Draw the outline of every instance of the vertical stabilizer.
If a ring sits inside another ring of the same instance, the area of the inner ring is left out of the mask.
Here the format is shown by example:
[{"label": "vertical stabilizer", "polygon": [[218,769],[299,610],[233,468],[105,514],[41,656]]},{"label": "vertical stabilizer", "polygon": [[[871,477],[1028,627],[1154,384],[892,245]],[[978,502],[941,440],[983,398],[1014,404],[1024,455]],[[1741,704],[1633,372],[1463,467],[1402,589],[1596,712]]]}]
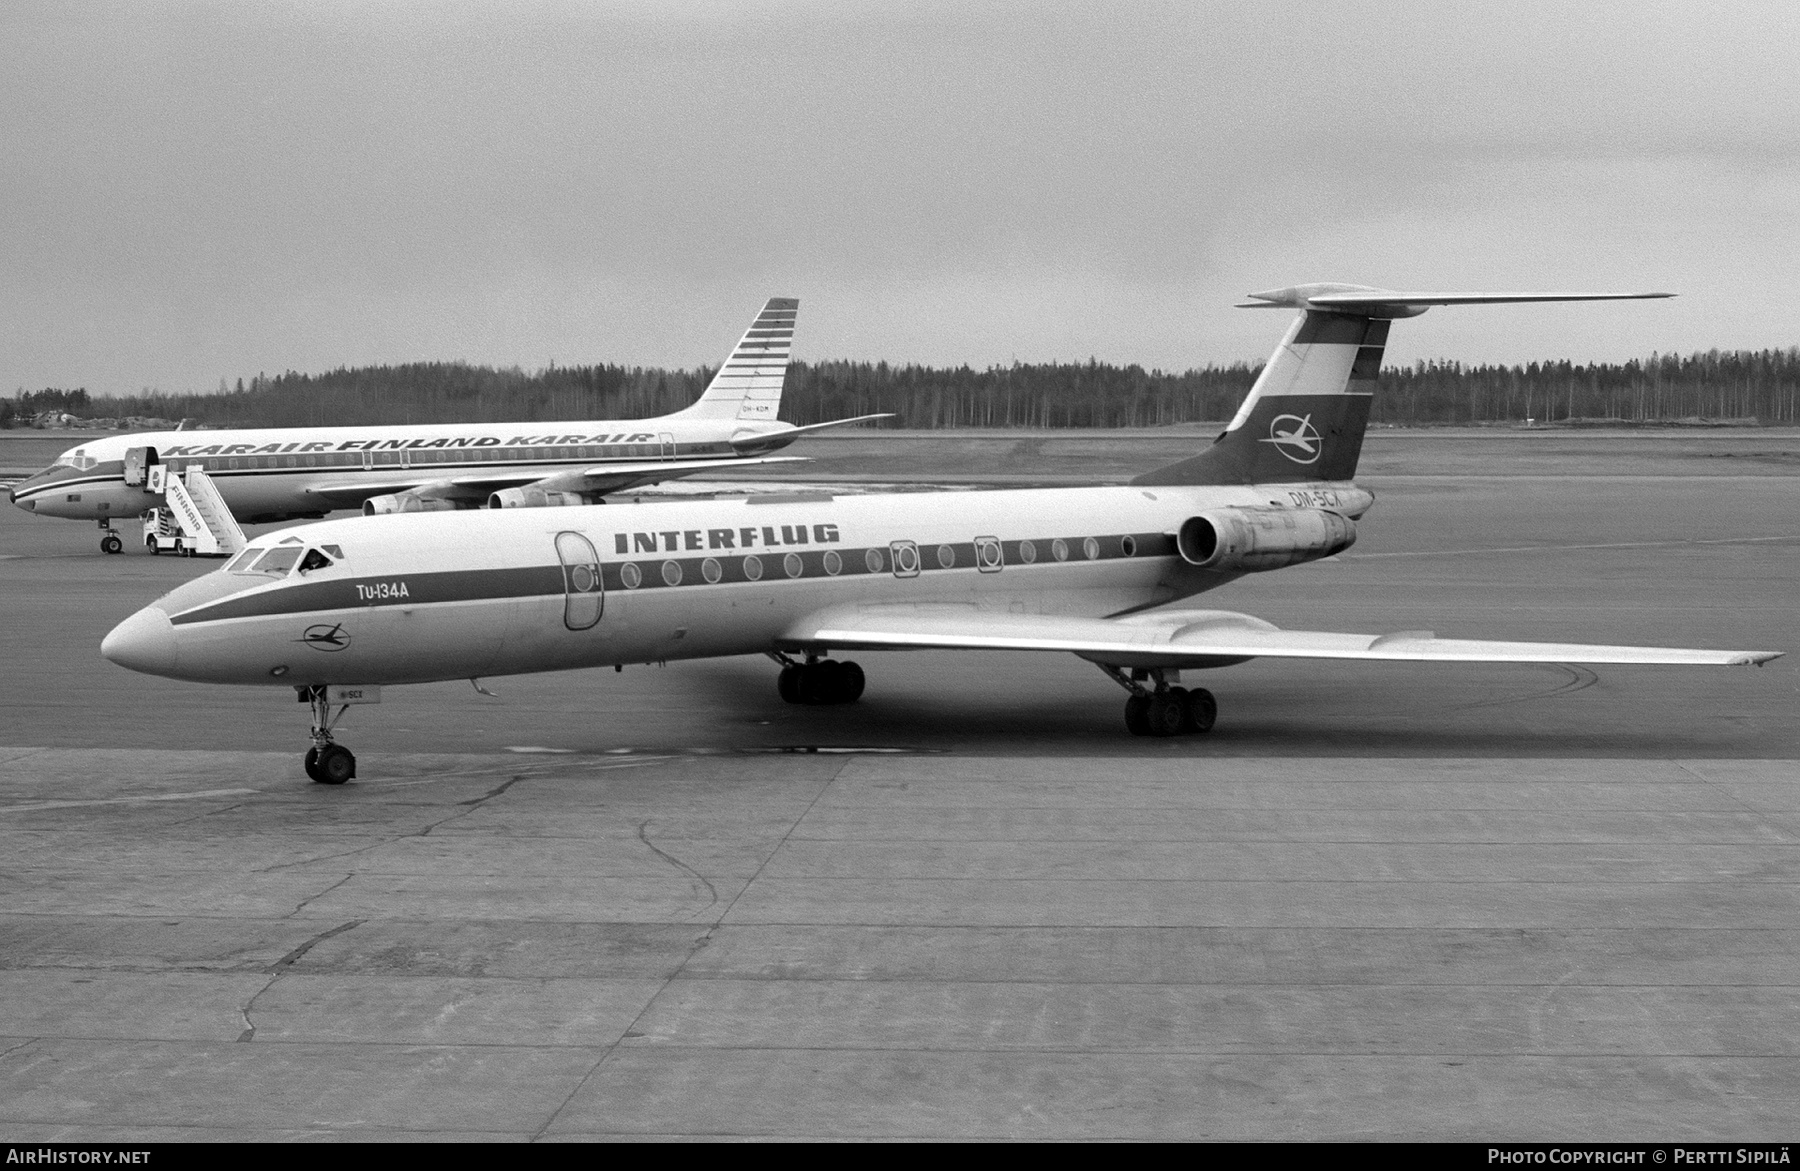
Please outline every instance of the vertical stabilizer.
[{"label": "vertical stabilizer", "polygon": [[1301,310],[1224,432],[1201,453],[1139,476],[1132,483],[1146,485],[1196,485],[1349,480],[1355,474],[1390,325],[1393,319],[1417,316],[1436,305],[1662,298],[1666,293],[1414,293],[1339,284],[1315,284],[1255,293],[1246,308],[1297,308]]},{"label": "vertical stabilizer", "polygon": [[771,298],[716,374],[699,400],[674,415],[681,418],[774,422],[777,418],[790,353],[799,300],[792,298]]}]

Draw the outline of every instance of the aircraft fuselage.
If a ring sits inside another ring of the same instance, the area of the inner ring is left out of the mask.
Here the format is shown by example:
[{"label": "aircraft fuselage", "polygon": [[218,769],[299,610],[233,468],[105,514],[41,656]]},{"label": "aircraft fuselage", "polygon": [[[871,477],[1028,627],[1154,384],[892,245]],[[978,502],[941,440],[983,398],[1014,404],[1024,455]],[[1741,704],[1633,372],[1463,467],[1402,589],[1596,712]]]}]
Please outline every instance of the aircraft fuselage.
[{"label": "aircraft fuselage", "polygon": [[1239,575],[1195,568],[1178,555],[1174,535],[1186,519],[1204,508],[1337,505],[1360,515],[1373,498],[1350,483],[1276,486],[1127,487],[705,501],[381,517],[307,525],[258,539],[259,551],[286,542],[342,551],[331,567],[272,580],[242,574],[238,561],[172,592],[115,632],[106,653],[129,666],[179,678],[218,683],[379,685],[811,648],[804,623],[833,608],[866,604],[964,607],[1005,613],[1100,617],[1154,606],[1216,587]]},{"label": "aircraft fuselage", "polygon": [[323,515],[335,509],[360,505],[361,495],[332,494],[331,490],[365,485],[364,495],[410,487],[424,480],[553,474],[606,465],[694,459],[732,460],[738,453],[727,440],[735,433],[772,435],[756,447],[759,455],[792,441],[779,435],[788,425],[667,419],[531,424],[458,424],[355,428],[316,428],[165,432],[101,437],[71,449],[59,463],[13,486],[12,501],[39,515],[86,521],[135,516],[160,503],[160,497],[124,482],[125,456],[129,448],[155,448],[159,461],[178,471],[197,464],[213,481],[235,516],[249,523]]}]

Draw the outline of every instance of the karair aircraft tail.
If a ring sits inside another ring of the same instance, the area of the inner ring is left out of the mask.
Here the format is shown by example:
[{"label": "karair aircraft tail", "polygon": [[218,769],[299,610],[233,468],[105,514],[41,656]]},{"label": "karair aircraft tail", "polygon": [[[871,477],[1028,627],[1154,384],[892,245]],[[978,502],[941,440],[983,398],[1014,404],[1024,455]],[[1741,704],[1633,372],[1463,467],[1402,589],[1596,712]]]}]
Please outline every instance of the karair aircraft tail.
[{"label": "karair aircraft tail", "polygon": [[1202,453],[1137,477],[1132,483],[1147,485],[1198,485],[1349,480],[1355,473],[1389,327],[1393,319],[1418,316],[1435,305],[1668,298],[1668,293],[1442,293],[1398,292],[1344,284],[1312,284],[1255,293],[1239,308],[1296,308],[1301,310],[1224,432]]},{"label": "karair aircraft tail", "polygon": [[672,417],[685,418],[774,422],[778,414],[797,315],[798,300],[793,298],[771,298],[710,382],[702,397]]}]

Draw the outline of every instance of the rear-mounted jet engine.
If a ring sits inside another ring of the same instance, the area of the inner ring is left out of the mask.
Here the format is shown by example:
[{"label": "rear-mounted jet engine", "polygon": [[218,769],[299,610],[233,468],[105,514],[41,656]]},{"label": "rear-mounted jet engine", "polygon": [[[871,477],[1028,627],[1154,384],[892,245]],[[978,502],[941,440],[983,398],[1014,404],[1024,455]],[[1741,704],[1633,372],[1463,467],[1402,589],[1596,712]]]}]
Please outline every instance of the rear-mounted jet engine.
[{"label": "rear-mounted jet engine", "polygon": [[1330,556],[1349,548],[1356,541],[1355,523],[1338,513],[1320,509],[1224,507],[1191,517],[1183,523],[1177,535],[1177,549],[1186,562],[1201,568],[1237,573],[1269,571]]}]

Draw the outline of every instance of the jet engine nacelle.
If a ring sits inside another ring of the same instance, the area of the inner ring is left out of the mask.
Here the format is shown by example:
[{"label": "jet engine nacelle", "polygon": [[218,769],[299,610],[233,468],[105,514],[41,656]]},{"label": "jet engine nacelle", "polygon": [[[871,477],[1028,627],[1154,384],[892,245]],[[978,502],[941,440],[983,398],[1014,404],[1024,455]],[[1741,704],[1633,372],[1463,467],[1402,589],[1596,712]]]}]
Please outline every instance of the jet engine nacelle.
[{"label": "jet engine nacelle", "polygon": [[1177,548],[1184,561],[1198,567],[1228,572],[1254,572],[1272,570],[1333,555],[1351,546],[1357,538],[1353,521],[1337,513],[1320,509],[1225,507],[1194,516],[1184,522],[1177,533]]},{"label": "jet engine nacelle", "polygon": [[364,515],[379,515],[406,512],[450,511],[469,506],[454,500],[433,496],[425,496],[411,492],[372,497],[363,503]]},{"label": "jet engine nacelle", "polygon": [[490,495],[487,507],[492,509],[509,508],[578,506],[589,502],[581,493],[548,490],[532,486],[499,490]]}]

